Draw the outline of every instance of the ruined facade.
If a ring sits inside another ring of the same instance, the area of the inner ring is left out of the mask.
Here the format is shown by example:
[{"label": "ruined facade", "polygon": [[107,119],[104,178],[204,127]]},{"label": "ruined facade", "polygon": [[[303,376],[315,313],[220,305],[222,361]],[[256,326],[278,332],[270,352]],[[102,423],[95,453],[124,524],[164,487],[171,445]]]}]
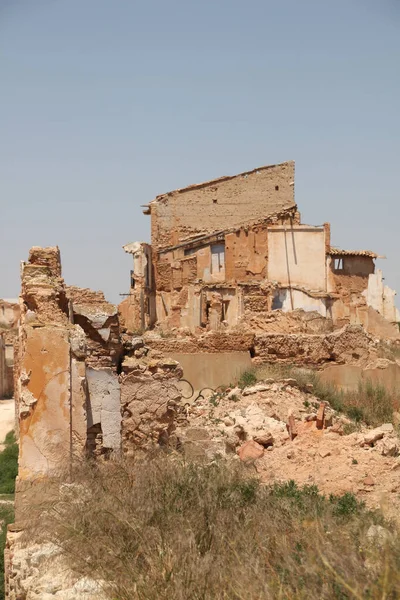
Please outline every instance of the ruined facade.
[{"label": "ruined facade", "polygon": [[312,226],[301,223],[294,196],[294,162],[288,162],[196,185],[159,196],[144,208],[151,217],[151,245],[137,242],[124,246],[124,250],[133,255],[130,296],[119,306],[124,325],[128,331],[141,331],[158,326],[165,331],[186,329],[195,334],[207,331],[220,331],[246,324],[254,331],[268,331],[274,311],[288,313],[298,310],[308,313],[317,313],[337,328],[350,324],[360,324],[373,333],[386,329],[386,337],[397,337],[399,328],[390,326],[400,320],[394,302],[395,292],[383,284],[381,271],[375,269],[376,252],[339,250],[331,245],[330,225]]},{"label": "ruined facade", "polygon": [[[17,428],[19,435],[19,467],[16,496],[16,515],[25,503],[25,496],[40,478],[56,476],[70,465],[86,456],[107,456],[111,453],[120,453],[126,440],[132,439],[135,447],[148,444],[149,437],[158,441],[158,436],[167,435],[169,412],[179,394],[170,380],[176,378],[178,365],[173,361],[164,362],[159,352],[156,357],[140,343],[134,344],[120,336],[118,309],[106,301],[102,293],[65,285],[62,275],[59,248],[35,248],[31,249],[28,262],[22,264],[21,316],[15,362]],[[157,388],[152,395],[147,388],[146,397],[150,404],[146,410],[141,410],[144,401],[140,389],[157,372],[157,384],[163,391]],[[156,422],[153,428],[147,422]]]}]

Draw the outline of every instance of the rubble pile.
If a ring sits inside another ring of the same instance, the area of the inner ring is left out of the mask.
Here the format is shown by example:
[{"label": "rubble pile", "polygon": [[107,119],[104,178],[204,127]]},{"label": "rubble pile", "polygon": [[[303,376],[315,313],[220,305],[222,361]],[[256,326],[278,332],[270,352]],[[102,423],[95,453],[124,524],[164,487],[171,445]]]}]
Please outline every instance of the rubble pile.
[{"label": "rubble pile", "polygon": [[176,434],[183,452],[191,457],[212,460],[220,456],[242,461],[255,470],[264,483],[293,480],[300,484],[315,484],[324,494],[352,492],[362,499],[371,507],[382,507],[388,516],[397,518],[400,505],[400,442],[398,434],[390,422],[374,428],[358,425],[332,409],[328,402],[322,402],[315,396],[311,384],[307,391],[301,391],[295,379],[283,379],[276,381],[269,379],[244,389],[234,388],[200,399],[186,409],[186,420],[177,427]]}]

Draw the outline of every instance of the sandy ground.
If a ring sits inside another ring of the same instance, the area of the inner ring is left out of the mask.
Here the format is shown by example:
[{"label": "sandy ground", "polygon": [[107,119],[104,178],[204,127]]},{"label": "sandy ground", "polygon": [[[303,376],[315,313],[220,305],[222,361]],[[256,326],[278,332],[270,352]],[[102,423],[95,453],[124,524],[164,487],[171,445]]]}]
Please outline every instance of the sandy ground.
[{"label": "sandy ground", "polygon": [[15,421],[15,406],[14,399],[9,400],[0,400],[0,445],[2,448],[6,434],[10,431],[14,429]]}]

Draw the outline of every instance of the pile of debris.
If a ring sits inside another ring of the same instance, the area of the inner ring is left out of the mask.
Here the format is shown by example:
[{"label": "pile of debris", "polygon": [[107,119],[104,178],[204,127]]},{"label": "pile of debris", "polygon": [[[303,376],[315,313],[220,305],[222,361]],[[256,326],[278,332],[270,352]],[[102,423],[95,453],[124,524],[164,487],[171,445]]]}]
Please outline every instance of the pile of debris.
[{"label": "pile of debris", "polygon": [[332,409],[328,402],[322,402],[315,396],[311,385],[303,391],[295,379],[283,379],[276,381],[269,379],[249,387],[228,389],[223,393],[211,395],[186,408],[186,419],[180,423],[176,431],[179,447],[188,457],[212,460],[222,455],[241,461],[255,470],[265,483],[293,480],[300,484],[314,484],[325,494],[351,492],[365,500],[369,507],[382,507],[388,516],[397,518],[400,505],[400,440],[392,424],[387,423],[373,429],[359,425]]}]

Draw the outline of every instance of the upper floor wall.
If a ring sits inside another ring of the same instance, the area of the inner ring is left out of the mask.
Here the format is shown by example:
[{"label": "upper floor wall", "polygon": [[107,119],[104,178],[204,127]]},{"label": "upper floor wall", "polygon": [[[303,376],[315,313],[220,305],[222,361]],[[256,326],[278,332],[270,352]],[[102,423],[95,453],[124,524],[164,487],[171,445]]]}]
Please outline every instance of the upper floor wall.
[{"label": "upper floor wall", "polygon": [[309,290],[326,291],[326,254],[327,244],[326,227],[316,227],[304,225],[292,226],[294,227],[276,226],[268,227],[268,271],[267,276],[270,281],[275,281],[281,286],[300,286]]},{"label": "upper floor wall", "polygon": [[158,196],[149,206],[147,213],[151,213],[151,234],[153,250],[165,249],[191,239],[263,219],[291,208],[295,208],[294,191],[294,162],[290,161],[277,165],[263,167],[235,176],[222,178]]}]

